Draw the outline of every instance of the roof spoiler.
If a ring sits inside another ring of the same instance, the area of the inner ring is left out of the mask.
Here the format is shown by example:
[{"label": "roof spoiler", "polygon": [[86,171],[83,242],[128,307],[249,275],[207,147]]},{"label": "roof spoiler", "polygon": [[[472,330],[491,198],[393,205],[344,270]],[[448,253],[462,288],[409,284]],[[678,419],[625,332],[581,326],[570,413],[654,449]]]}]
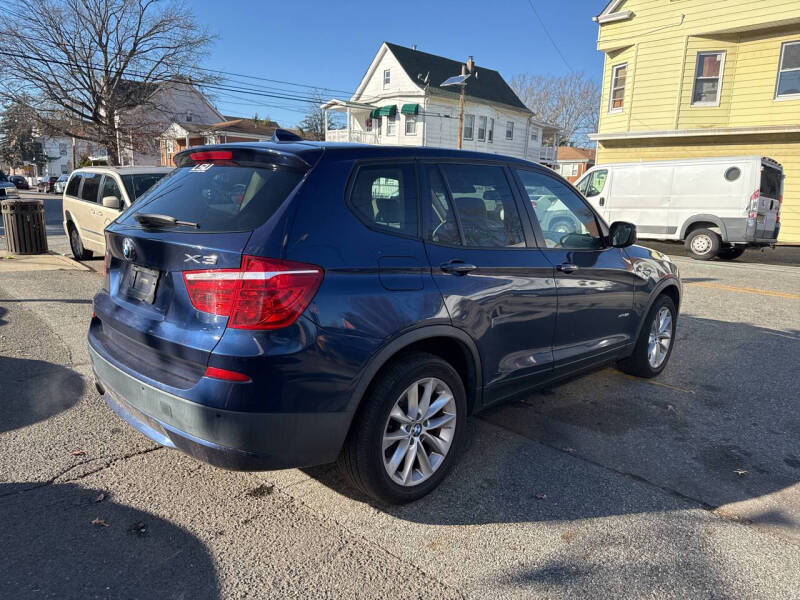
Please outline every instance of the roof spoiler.
[{"label": "roof spoiler", "polygon": [[274,132],[270,142],[288,142],[303,141],[302,137],[288,130],[277,128]]}]

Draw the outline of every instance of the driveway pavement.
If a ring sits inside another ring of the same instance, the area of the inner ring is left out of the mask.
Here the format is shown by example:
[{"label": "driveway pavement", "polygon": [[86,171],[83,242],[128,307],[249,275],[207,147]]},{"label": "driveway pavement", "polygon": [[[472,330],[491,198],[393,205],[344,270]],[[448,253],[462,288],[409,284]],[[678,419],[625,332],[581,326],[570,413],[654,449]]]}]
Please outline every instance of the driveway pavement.
[{"label": "driveway pavement", "polygon": [[0,597],[19,598],[232,598],[255,597],[515,598],[636,597],[673,598],[800,598],[800,417],[796,409],[796,374],[800,368],[800,267],[696,262],[678,259],[686,287],[675,351],[665,372],[656,380],[642,382],[608,368],[469,419],[470,443],[461,462],[441,488],[421,501],[401,508],[373,504],[347,485],[332,466],[264,473],[236,473],[219,470],[152,443],[121,422],[102,402],[92,384],[84,334],[100,275],[91,271],[0,272],[0,513],[4,518],[0,536]]}]

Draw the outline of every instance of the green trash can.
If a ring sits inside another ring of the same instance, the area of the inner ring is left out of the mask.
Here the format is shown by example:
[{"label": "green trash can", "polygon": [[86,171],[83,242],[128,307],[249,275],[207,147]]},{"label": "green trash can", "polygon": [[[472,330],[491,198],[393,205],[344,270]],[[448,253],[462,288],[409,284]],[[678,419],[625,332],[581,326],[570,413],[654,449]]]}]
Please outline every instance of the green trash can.
[{"label": "green trash can", "polygon": [[26,199],[14,198],[3,200],[0,204],[7,248],[12,254],[38,254],[47,253],[48,249],[44,216],[44,201],[37,199]]}]

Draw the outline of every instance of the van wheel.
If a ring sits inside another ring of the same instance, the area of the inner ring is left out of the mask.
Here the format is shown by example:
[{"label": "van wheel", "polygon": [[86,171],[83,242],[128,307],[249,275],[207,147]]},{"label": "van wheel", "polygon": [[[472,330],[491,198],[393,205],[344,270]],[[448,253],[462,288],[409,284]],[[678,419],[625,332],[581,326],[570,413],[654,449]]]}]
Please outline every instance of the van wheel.
[{"label": "van wheel", "polygon": [[72,252],[76,260],[85,260],[91,258],[93,253],[90,251],[85,249],[82,243],[82,241],[76,227],[71,222],[68,227],[70,244]]},{"label": "van wheel", "polygon": [[746,246],[732,246],[730,247],[721,249],[719,252],[718,257],[721,260],[734,260],[742,256],[746,249]]},{"label": "van wheel", "polygon": [[466,415],[466,393],[460,377],[451,365],[437,356],[425,353],[415,353],[401,358],[389,367],[371,387],[364,399],[338,460],[339,469],[364,493],[383,502],[399,504],[417,500],[433,490],[444,478],[455,461],[465,433]]},{"label": "van wheel", "polygon": [[685,238],[685,247],[690,257],[699,260],[709,260],[717,256],[720,250],[721,244],[721,237],[716,233],[708,229],[702,228],[693,231]]},{"label": "van wheel", "polygon": [[672,299],[665,295],[660,295],[653,304],[642,327],[633,352],[631,356],[618,362],[617,366],[621,371],[640,377],[651,378],[662,372],[668,362],[673,348],[676,328],[676,309]]}]

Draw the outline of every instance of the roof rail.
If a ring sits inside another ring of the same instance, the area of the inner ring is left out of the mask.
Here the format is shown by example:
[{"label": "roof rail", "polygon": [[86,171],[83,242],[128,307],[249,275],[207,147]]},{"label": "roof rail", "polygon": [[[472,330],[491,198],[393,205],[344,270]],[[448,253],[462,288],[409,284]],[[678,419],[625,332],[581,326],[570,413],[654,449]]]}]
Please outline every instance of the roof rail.
[{"label": "roof rail", "polygon": [[303,141],[303,138],[293,132],[283,129],[277,128],[274,132],[270,142],[286,142]]}]

